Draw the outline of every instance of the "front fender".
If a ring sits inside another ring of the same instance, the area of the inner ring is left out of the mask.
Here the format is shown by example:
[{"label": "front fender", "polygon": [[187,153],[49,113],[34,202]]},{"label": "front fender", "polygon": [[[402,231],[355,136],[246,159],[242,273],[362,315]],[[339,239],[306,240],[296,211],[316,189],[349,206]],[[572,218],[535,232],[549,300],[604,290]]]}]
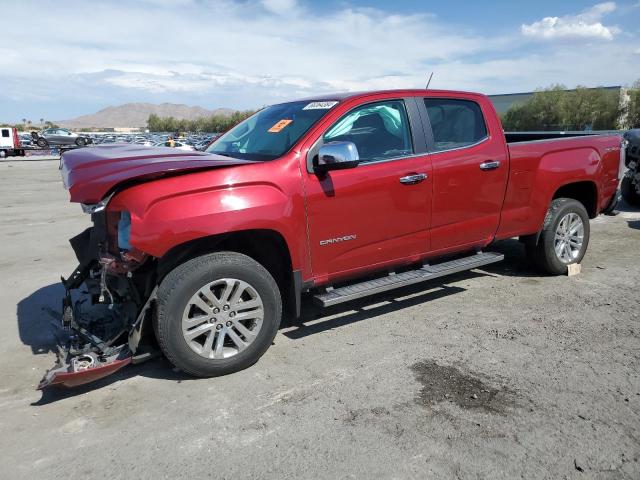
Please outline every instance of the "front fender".
[{"label": "front fender", "polygon": [[128,210],[131,214],[131,235],[130,242],[132,246],[154,257],[161,257],[172,248],[196,239],[238,231],[259,229],[276,231],[283,237],[290,251],[293,268],[299,268],[304,256],[305,222],[303,197],[297,189],[301,187],[299,182],[285,180],[277,183],[256,179],[262,176],[258,165],[233,169],[202,172],[168,178],[133,186],[115,195],[109,204],[108,211]]}]

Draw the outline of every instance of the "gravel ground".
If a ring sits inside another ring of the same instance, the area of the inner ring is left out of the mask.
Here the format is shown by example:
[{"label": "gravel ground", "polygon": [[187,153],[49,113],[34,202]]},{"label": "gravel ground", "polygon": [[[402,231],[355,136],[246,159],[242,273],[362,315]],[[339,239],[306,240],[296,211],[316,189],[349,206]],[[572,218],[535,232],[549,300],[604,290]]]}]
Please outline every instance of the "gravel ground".
[{"label": "gravel ground", "polygon": [[1,321],[4,334],[0,338],[0,461],[4,478],[155,478],[464,478],[577,478],[640,479],[640,303],[637,296],[640,283],[640,212],[627,209],[617,216],[593,220],[591,244],[578,277],[546,277],[530,272],[517,241],[502,242],[494,246],[508,257],[500,264],[391,294],[322,311],[306,306],[302,322],[288,321],[263,359],[249,370],[219,379],[193,380],[175,371],[162,359],[131,367],[88,388],[41,393],[33,389],[53,361],[48,326],[59,307],[59,274],[68,275],[76,264],[66,240],[87,226],[90,220],[69,202],[60,182],[56,162],[0,162],[0,221]]}]

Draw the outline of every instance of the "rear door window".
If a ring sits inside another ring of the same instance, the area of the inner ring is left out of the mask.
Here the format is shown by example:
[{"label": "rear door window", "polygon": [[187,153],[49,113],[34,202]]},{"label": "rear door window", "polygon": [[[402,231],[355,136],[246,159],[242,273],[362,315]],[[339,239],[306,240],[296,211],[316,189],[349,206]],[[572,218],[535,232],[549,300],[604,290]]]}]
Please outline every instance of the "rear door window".
[{"label": "rear door window", "polygon": [[432,130],[434,139],[433,151],[440,151],[466,147],[477,143],[488,137],[485,121],[480,106],[475,102],[466,100],[439,98],[425,98],[424,100]]}]

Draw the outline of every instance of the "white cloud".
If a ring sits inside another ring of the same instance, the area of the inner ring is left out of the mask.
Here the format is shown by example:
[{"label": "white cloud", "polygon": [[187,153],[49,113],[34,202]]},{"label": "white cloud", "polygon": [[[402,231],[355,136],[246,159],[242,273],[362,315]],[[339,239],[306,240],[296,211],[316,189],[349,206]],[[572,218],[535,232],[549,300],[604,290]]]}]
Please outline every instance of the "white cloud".
[{"label": "white cloud", "polygon": [[[19,27],[13,27],[7,38],[22,38],[20,55],[0,57],[0,71],[52,80],[72,74],[79,75],[108,72],[101,80],[111,85],[154,92],[173,91],[191,91],[243,83],[262,86],[267,89],[302,88],[340,89],[345,88],[364,88],[398,72],[426,77],[433,65],[463,55],[468,55],[507,45],[506,40],[486,37],[459,28],[453,29],[428,15],[412,14],[391,15],[376,9],[340,8],[319,16],[293,0],[252,0],[248,2],[185,0],[175,9],[167,0],[146,0],[145,4],[130,2],[111,9],[106,3],[78,2],[69,4],[63,9],[18,2],[14,3],[6,14],[31,17],[30,34],[23,37]],[[47,7],[46,19],[36,12]],[[61,29],[55,25],[69,25]]]},{"label": "white cloud", "polygon": [[553,39],[591,39],[612,40],[615,34],[621,32],[616,26],[605,26],[602,22],[603,17],[615,11],[617,7],[614,2],[604,2],[596,5],[576,15],[571,15],[560,17],[546,17],[539,21],[529,24],[523,24],[521,27],[522,34],[529,37],[548,40]]},{"label": "white cloud", "polygon": [[[30,18],[28,33],[19,22],[4,24],[3,36],[20,40],[18,47],[0,46],[0,121],[11,119],[6,112],[23,111],[30,103],[39,116],[48,104],[45,116],[60,119],[112,104],[137,101],[188,103],[211,107],[253,108],[278,101],[332,91],[414,87],[423,88],[431,71],[435,72],[431,87],[474,90],[489,93],[524,91],[554,83],[595,85],[631,83],[638,75],[640,64],[628,39],[614,37],[610,42],[595,42],[589,47],[560,52],[552,42],[532,43],[517,33],[506,36],[493,36],[487,28],[480,33],[465,25],[448,23],[431,14],[391,13],[377,9],[340,6],[319,13],[311,9],[307,0],[136,0],[125,2],[67,0],[60,9],[60,0],[8,2],[2,9],[7,18]],[[601,24],[604,16],[616,7],[613,3],[600,4],[574,17],[561,17],[551,30],[574,23],[576,18],[588,25]],[[24,114],[9,113],[20,119]]]},{"label": "white cloud", "polygon": [[262,0],[262,3],[265,9],[269,11],[278,15],[286,15],[294,13],[298,9],[297,0]]}]

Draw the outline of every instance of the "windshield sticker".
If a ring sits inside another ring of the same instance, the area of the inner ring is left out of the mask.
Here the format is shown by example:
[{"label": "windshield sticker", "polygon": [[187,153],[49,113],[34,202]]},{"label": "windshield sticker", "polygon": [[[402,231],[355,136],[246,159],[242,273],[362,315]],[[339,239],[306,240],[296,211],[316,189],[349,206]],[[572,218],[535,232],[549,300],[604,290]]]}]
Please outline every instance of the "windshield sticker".
[{"label": "windshield sticker", "polygon": [[336,105],[339,102],[335,101],[315,101],[317,102],[312,102],[306,105],[303,109],[304,110],[325,109],[329,109]]},{"label": "windshield sticker", "polygon": [[284,129],[286,127],[294,121],[290,119],[282,119],[272,126],[268,131],[268,132],[273,133],[277,133]]}]

